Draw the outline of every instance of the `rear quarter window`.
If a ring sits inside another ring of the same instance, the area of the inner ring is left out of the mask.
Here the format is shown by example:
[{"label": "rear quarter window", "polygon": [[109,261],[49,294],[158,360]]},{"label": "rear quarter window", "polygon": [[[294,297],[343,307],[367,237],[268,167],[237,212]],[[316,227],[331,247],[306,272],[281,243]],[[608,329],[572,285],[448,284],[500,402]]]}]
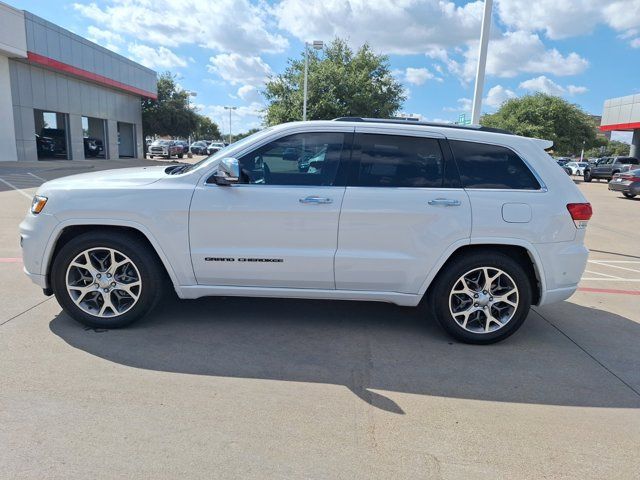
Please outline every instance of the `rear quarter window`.
[{"label": "rear quarter window", "polygon": [[511,149],[496,145],[473,142],[450,140],[449,142],[459,169],[461,181],[464,188],[536,190],[540,189],[540,185],[531,171],[522,159]]}]

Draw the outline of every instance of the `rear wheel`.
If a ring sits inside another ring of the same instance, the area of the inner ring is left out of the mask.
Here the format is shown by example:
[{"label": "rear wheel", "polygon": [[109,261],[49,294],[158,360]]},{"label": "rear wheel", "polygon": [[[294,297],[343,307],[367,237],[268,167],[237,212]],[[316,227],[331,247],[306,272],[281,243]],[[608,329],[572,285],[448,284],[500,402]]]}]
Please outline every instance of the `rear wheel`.
[{"label": "rear wheel", "polygon": [[630,199],[635,197],[637,195],[626,192],[623,192],[623,194],[625,197]]},{"label": "rear wheel", "polygon": [[183,158],[184,154],[180,153],[182,154],[178,154],[178,158],[181,159]]},{"label": "rear wheel", "polygon": [[513,334],[521,326],[529,312],[531,301],[531,283],[526,271],[520,263],[505,254],[486,251],[469,254],[459,257],[448,264],[438,277],[431,292],[432,304],[438,321],[447,332],[459,341],[476,344],[487,344],[501,341]]},{"label": "rear wheel", "polygon": [[102,231],[96,231],[79,235],[62,247],[54,261],[51,273],[52,287],[58,301],[65,311],[76,320],[88,326],[96,328],[117,328],[125,326],[142,317],[153,308],[161,296],[164,286],[164,273],[147,245],[134,236]]}]

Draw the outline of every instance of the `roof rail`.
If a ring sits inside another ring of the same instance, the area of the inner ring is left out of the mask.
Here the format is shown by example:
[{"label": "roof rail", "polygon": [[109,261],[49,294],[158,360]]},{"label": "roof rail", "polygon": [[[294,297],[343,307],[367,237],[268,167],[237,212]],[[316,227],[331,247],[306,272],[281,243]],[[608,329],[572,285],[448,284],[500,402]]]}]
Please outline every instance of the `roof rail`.
[{"label": "roof rail", "polygon": [[506,134],[513,135],[513,132],[501,129],[476,125],[461,125],[444,123],[419,121],[414,118],[405,118],[397,117],[386,119],[355,117],[339,117],[334,119],[334,121],[362,122],[367,123],[375,123],[398,124],[410,125],[429,126],[467,130],[472,130],[486,132]]}]

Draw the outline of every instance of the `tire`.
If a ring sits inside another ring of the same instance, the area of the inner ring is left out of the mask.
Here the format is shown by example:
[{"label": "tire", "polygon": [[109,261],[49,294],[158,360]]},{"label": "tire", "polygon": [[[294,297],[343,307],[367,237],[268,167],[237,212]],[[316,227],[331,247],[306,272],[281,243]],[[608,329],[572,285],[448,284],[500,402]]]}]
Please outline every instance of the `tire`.
[{"label": "tire", "polygon": [[583,180],[588,183],[592,181],[592,176],[590,171],[588,170],[586,170],[583,175]]},{"label": "tire", "polygon": [[[429,294],[432,309],[439,323],[450,336],[464,343],[477,344],[489,344],[502,341],[517,331],[525,320],[530,310],[532,295],[532,288],[529,276],[520,262],[502,253],[487,251],[476,251],[456,258],[447,264],[437,277]],[[470,295],[463,292],[455,294],[453,290],[459,290],[465,286],[460,280],[464,278],[476,278],[479,284],[467,283],[466,288]],[[487,289],[486,278],[487,272],[490,278],[498,274]],[[495,300],[499,293],[505,301]],[[488,321],[488,311],[493,319]],[[467,322],[463,322],[466,315]]]},{"label": "tire", "polygon": [[625,198],[631,199],[635,197],[637,195],[626,192],[623,192],[624,197],[627,197]]},{"label": "tire", "polygon": [[181,159],[183,158],[184,154],[180,153],[182,154],[178,154],[178,158]]},{"label": "tire", "polygon": [[155,157],[152,155],[147,156],[151,159],[152,159]]},{"label": "tire", "polygon": [[[110,329],[124,327],[139,319],[151,311],[165,291],[165,273],[154,253],[148,245],[134,236],[120,233],[96,230],[79,235],[71,240],[60,249],[53,262],[51,273],[51,282],[53,291],[60,305],[72,318],[89,327]],[[84,252],[89,252],[92,270],[81,267],[88,264]],[[125,263],[112,270],[110,266],[114,260]],[[105,305],[105,293],[108,289],[109,304]]]}]

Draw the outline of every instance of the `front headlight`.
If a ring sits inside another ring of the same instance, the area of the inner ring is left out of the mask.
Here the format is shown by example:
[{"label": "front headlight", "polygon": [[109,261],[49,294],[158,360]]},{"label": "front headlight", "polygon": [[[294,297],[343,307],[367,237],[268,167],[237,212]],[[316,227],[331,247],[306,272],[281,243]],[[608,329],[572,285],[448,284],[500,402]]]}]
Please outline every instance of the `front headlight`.
[{"label": "front headlight", "polygon": [[48,199],[47,197],[37,195],[35,196],[34,196],[30,210],[32,214],[38,214],[42,211],[46,204]]}]

